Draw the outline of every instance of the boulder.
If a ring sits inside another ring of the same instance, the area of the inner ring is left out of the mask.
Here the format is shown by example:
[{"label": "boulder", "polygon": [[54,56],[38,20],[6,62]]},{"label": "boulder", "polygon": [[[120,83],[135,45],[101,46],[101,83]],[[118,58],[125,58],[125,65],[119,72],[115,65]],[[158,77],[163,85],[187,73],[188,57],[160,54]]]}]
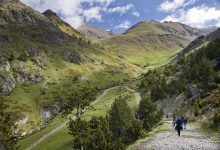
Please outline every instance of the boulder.
[{"label": "boulder", "polygon": [[39,83],[41,80],[42,82],[43,76],[39,73],[35,73],[33,74],[29,73],[27,69],[25,68],[19,68],[15,69],[18,75],[17,74],[16,81],[20,83],[26,82],[37,83]]},{"label": "boulder", "polygon": [[6,95],[7,96],[11,95],[12,91],[15,87],[15,82],[14,78],[9,76],[10,77],[0,77],[0,94]]},{"label": "boulder", "polygon": [[11,68],[11,67],[7,59],[5,58],[0,58],[0,72],[9,72]]},{"label": "boulder", "polygon": [[43,119],[44,123],[48,122],[49,121],[58,115],[61,111],[62,103],[60,102],[58,102],[56,103],[50,107],[46,109],[41,112],[41,118]]},{"label": "boulder", "polygon": [[50,111],[43,111],[40,113],[42,120],[43,118],[43,122],[47,122],[51,120],[53,117]]},{"label": "boulder", "polygon": [[67,61],[72,62],[70,63],[80,64],[80,63],[85,61],[85,57],[77,53],[78,52],[73,53],[69,52],[65,52],[64,55],[64,60]]},{"label": "boulder", "polygon": [[36,47],[28,47],[30,48],[26,48],[25,52],[30,56],[39,56],[40,52],[40,49]]},{"label": "boulder", "polygon": [[44,63],[41,59],[40,57],[35,57],[37,58],[33,58],[32,61],[34,64],[42,68],[45,68],[45,64]]},{"label": "boulder", "polygon": [[0,58],[0,94],[6,95],[9,96],[14,88],[15,88],[15,81],[12,75],[11,71],[11,67],[8,61],[6,61],[8,60],[4,58]]}]

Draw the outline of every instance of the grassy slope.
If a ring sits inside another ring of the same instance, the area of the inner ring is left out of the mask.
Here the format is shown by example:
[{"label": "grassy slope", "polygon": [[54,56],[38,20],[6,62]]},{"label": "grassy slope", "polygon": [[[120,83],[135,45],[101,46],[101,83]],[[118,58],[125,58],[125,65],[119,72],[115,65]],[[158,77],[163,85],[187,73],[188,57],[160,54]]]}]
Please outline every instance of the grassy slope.
[{"label": "grassy slope", "polygon": [[[157,66],[175,54],[192,41],[196,36],[190,36],[184,28],[180,25],[176,23],[166,23],[162,24],[158,22],[152,21],[147,22],[143,22],[138,24],[130,29],[124,34],[115,36],[101,40],[99,43],[100,44],[105,47],[107,51],[116,56],[121,58],[125,61],[140,67],[144,68],[150,66]],[[170,29],[170,28],[174,31],[166,31]]]},{"label": "grassy slope", "polygon": [[[122,87],[118,87],[108,92],[98,103],[94,104],[94,110],[89,110],[84,114],[84,118],[87,120],[91,118],[91,116],[105,116],[107,112],[110,108],[116,97],[121,94],[125,94],[129,95],[128,102],[129,106],[134,110],[137,106],[135,98],[132,92],[126,90],[126,88]],[[39,149],[43,150],[52,149],[56,150],[60,149],[64,149],[66,150],[71,149],[71,142],[72,138],[69,134],[68,136],[68,131],[67,126],[50,137],[35,148],[36,150]],[[19,145],[21,150],[25,149],[26,148],[32,143],[47,133],[49,133],[51,130],[64,123],[67,119],[60,118],[56,118],[53,122],[51,122],[47,128],[39,132],[20,141],[18,145]]]}]

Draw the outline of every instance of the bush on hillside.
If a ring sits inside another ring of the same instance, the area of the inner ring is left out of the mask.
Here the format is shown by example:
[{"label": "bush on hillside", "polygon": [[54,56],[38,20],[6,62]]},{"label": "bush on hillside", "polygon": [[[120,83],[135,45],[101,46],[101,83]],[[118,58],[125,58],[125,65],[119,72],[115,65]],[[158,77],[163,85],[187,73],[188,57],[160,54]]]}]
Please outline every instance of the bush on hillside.
[{"label": "bush on hillside", "polygon": [[158,111],[157,112],[157,108],[156,104],[155,104],[147,97],[145,97],[141,100],[137,113],[138,120],[139,118],[142,122],[143,126],[144,129],[148,131],[152,129],[152,127],[153,127],[162,119],[163,115],[163,111],[162,109]]},{"label": "bush on hillside", "polygon": [[6,112],[6,110],[8,106],[6,105],[5,104],[5,99],[2,97],[0,97],[0,148],[13,150],[16,149],[16,144],[17,138],[14,134],[13,136],[13,130],[14,124],[13,122],[10,114]]},{"label": "bush on hillside", "polygon": [[213,120],[213,125],[217,127],[219,127],[220,125],[220,110],[218,110],[218,112],[214,115]]}]

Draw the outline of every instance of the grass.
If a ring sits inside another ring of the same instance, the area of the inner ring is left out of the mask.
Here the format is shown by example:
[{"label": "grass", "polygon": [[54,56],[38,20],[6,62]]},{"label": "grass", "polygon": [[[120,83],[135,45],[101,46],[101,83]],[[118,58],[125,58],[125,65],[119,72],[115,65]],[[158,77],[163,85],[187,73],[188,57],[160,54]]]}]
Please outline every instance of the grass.
[{"label": "grass", "polygon": [[154,137],[159,134],[159,133],[168,131],[170,129],[169,125],[170,124],[164,121],[162,121],[157,127],[152,129],[152,131],[151,131],[145,135],[144,139],[141,139],[137,141],[133,144],[127,147],[127,150],[133,150],[135,147],[136,146],[145,141],[150,137]]},{"label": "grass", "polygon": [[[121,94],[125,94],[129,95],[128,101],[127,101],[129,105],[134,110],[137,106],[135,98],[132,92],[127,91],[126,88],[120,87],[119,87],[110,91],[98,102],[93,106],[94,109],[86,111],[84,115],[84,119],[88,120],[93,116],[105,116],[107,112],[110,108],[116,97]],[[54,149],[52,150],[64,149],[66,150],[71,149],[71,142],[72,138],[68,133],[68,128],[66,127],[51,136],[45,141],[38,145],[35,149],[38,150],[47,150]],[[55,128],[61,125],[67,121],[67,119],[63,119],[59,117],[58,117],[48,125],[48,127],[41,131],[27,137],[20,141],[19,141],[18,145],[21,147],[18,149],[22,150],[26,148],[39,139],[39,138],[53,130]]]},{"label": "grass", "polygon": [[220,127],[216,128],[210,127],[209,123],[207,122],[202,123],[198,123],[194,122],[191,126],[201,133],[205,136],[210,138],[212,141],[217,143],[220,144],[219,134],[220,132]]}]

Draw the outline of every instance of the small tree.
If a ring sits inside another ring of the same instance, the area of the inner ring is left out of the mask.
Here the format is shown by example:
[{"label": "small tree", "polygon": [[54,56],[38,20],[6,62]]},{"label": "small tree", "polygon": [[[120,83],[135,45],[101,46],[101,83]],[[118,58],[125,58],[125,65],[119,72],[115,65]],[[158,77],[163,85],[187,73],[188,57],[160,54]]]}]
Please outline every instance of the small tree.
[{"label": "small tree", "polygon": [[88,149],[98,150],[102,149],[103,150],[110,150],[113,144],[111,143],[112,139],[112,135],[110,131],[109,132],[109,127],[108,122],[105,118],[101,117],[97,118],[98,117],[94,117],[88,122],[84,121],[80,119],[75,121],[73,120],[70,121],[69,128],[70,129],[69,132],[74,138],[73,143],[73,148],[76,149],[81,149],[90,150]]},{"label": "small tree", "polygon": [[124,97],[121,96],[117,98],[116,97],[115,101],[112,106],[109,112],[109,116],[110,130],[112,131],[113,135],[114,138],[118,138],[124,135],[125,135],[127,129],[129,129],[132,125],[132,120],[134,117],[127,103],[126,102]]},{"label": "small tree", "polygon": [[2,97],[0,97],[0,150],[1,148],[5,149],[9,149],[11,150],[16,149],[16,142],[17,138],[16,137],[13,133],[13,126],[14,128],[13,122],[10,116],[11,116],[10,114],[5,111],[7,109],[7,105],[5,105],[5,99]]},{"label": "small tree", "polygon": [[75,115],[77,119],[81,119],[80,118],[85,110],[86,109],[90,106],[91,102],[95,100],[96,98],[97,90],[94,88],[89,87],[91,86],[74,86],[68,93],[67,102],[65,106],[65,113],[71,113],[75,108],[76,110],[76,115]]},{"label": "small tree", "polygon": [[118,144],[115,148],[115,149],[119,149],[119,147],[123,147],[123,144],[119,144],[121,139],[123,143],[128,144],[138,139],[141,133],[141,129],[142,129],[141,123],[137,120],[136,120],[134,115],[128,105],[126,101],[127,97],[125,97],[119,96],[119,97],[115,99],[115,101],[112,106],[109,112],[109,125],[110,129],[112,132],[113,136],[113,140],[117,140],[117,142],[114,142]]},{"label": "small tree", "polygon": [[159,122],[162,117],[163,113],[161,109],[158,113],[156,106],[156,104],[155,104],[147,97],[143,97],[139,105],[139,107],[137,113],[138,118],[141,120],[144,128],[149,131],[155,124]]}]

